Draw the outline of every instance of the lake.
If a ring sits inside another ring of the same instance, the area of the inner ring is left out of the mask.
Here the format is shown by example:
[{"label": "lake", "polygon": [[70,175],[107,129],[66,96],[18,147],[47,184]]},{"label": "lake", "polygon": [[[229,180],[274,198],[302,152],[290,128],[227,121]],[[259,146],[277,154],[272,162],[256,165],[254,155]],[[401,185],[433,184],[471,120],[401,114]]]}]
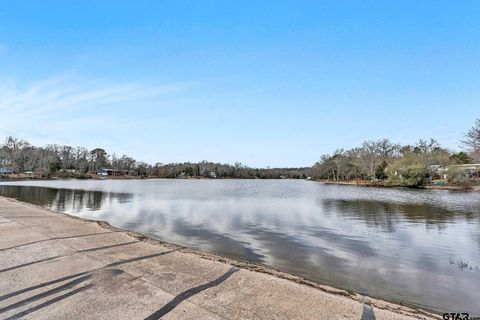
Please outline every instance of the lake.
[{"label": "lake", "polygon": [[14,198],[50,209],[90,219],[104,220],[117,227],[138,231],[161,240],[234,258],[259,263],[321,283],[392,301],[426,308],[439,312],[461,312],[480,313],[480,193],[456,192],[429,190],[373,188],[324,184],[300,180],[84,180],[1,182],[0,195]]}]

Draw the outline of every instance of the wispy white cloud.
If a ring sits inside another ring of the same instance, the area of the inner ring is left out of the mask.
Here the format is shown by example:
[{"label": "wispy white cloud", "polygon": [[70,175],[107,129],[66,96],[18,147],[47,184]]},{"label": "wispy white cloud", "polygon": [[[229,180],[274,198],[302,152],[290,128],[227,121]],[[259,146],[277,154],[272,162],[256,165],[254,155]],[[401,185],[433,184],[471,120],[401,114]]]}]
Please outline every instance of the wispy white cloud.
[{"label": "wispy white cloud", "polygon": [[[81,132],[91,130],[98,131],[112,129],[106,117],[114,115],[113,121],[118,127],[129,120],[122,118],[121,114],[139,114],[139,108],[161,105],[163,99],[171,99],[172,96],[183,92],[192,86],[192,82],[174,83],[157,85],[138,82],[134,83],[113,83],[106,81],[70,76],[61,75],[22,85],[15,81],[4,81],[0,88],[0,112],[3,116],[0,127],[0,136],[11,135],[30,139],[38,142],[42,137],[65,141],[74,136],[76,131]],[[65,136],[66,132],[70,131],[71,135]]]},{"label": "wispy white cloud", "polygon": [[143,100],[154,97],[170,93],[179,91],[186,88],[188,84],[184,83],[178,83],[154,86],[139,83],[119,84],[111,84],[82,79],[76,79],[59,77],[36,82],[25,88],[20,88],[14,84],[4,87],[0,87],[0,111],[15,112],[16,116],[33,115],[56,110],[65,110],[69,108],[83,107],[87,105],[98,107],[108,104],[129,101]]}]

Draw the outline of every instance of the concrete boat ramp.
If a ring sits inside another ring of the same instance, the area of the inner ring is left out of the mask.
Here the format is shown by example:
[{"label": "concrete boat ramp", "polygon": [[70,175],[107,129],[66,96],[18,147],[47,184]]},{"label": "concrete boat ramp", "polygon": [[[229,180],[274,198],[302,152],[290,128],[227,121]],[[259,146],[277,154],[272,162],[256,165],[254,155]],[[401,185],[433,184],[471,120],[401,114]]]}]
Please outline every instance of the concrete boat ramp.
[{"label": "concrete boat ramp", "polygon": [[357,319],[431,319],[440,317],[421,310],[416,310],[309,282],[297,277],[275,271],[265,267],[232,260],[149,239],[139,234],[114,228],[105,223],[77,218],[47,210],[11,199],[0,197],[0,319]]}]

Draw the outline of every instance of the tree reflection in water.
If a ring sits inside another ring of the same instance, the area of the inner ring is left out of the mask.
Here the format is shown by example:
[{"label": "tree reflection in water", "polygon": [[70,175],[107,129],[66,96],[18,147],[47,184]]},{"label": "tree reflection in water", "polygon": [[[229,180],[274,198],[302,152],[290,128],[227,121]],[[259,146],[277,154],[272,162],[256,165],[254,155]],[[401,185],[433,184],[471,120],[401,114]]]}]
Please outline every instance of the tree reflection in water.
[{"label": "tree reflection in water", "polygon": [[0,195],[41,206],[48,209],[60,212],[81,212],[87,210],[97,210],[101,209],[105,201],[116,201],[120,203],[124,203],[132,200],[134,194],[128,193],[121,193],[83,190],[61,189],[44,187],[24,186],[10,186],[0,185]]}]

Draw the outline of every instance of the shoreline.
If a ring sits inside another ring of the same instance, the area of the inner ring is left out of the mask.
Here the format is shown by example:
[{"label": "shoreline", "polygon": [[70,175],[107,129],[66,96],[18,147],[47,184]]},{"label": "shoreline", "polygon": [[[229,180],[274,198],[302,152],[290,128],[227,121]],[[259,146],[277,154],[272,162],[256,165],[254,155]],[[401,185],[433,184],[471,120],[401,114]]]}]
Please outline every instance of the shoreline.
[{"label": "shoreline", "polygon": [[423,309],[419,307],[406,305],[396,302],[390,302],[375,298],[367,298],[360,294],[341,289],[336,288],[305,279],[301,277],[279,271],[267,266],[233,259],[202,251],[185,247],[155,239],[135,231],[117,228],[104,221],[87,219],[60,212],[50,210],[14,199],[0,196],[0,203],[6,201],[20,207],[33,209],[37,211],[46,212],[54,216],[67,218],[67,221],[78,221],[82,223],[93,223],[102,229],[125,235],[143,243],[177,251],[183,254],[191,255],[201,260],[208,261],[238,268],[266,276],[284,280],[294,284],[307,287],[334,296],[338,299],[341,297],[353,300],[357,303],[362,304],[366,298],[368,299],[368,305],[377,310],[381,310],[394,313],[398,315],[423,319],[437,318],[438,314],[428,310]]},{"label": "shoreline", "polygon": [[311,181],[320,183],[324,184],[337,185],[344,185],[360,187],[383,188],[395,188],[412,189],[416,189],[423,190],[421,189],[434,190],[446,190],[450,191],[473,192],[480,192],[480,186],[463,187],[461,186],[438,186],[430,185],[410,187],[406,186],[386,186],[382,184],[370,184],[364,181],[360,182],[354,181],[339,181],[317,180],[311,180]]},{"label": "shoreline", "polygon": [[480,192],[480,186],[472,186],[468,187],[444,185],[444,186],[427,185],[419,186],[386,186],[381,183],[370,183],[367,181],[340,181],[318,180],[313,180],[290,178],[283,179],[279,178],[234,178],[230,177],[213,179],[204,177],[174,178],[157,177],[130,177],[89,178],[87,179],[81,178],[57,177],[44,178],[42,177],[38,177],[7,178],[7,179],[0,177],[0,182],[36,181],[51,181],[74,180],[93,180],[97,181],[112,180],[154,180],[158,179],[173,180],[250,180],[300,180],[320,183],[330,185],[343,185],[360,187],[381,188],[395,189],[396,188],[406,189],[431,190],[440,190],[464,192]]},{"label": "shoreline", "polygon": [[480,192],[480,186],[472,186],[468,187],[448,185],[438,186],[433,185],[407,186],[386,186],[381,183],[374,183],[367,181],[339,181],[321,180],[294,178],[235,178],[231,177],[219,178],[214,179],[203,177],[174,178],[160,177],[137,177],[131,176],[129,177],[115,177],[101,178],[95,177],[91,178],[61,177],[52,177],[48,178],[42,177],[1,178],[0,176],[0,182],[36,181],[53,181],[76,180],[83,181],[83,180],[106,181],[110,181],[119,180],[123,181],[128,180],[154,180],[158,179],[171,180],[185,180],[189,181],[202,180],[299,180],[320,183],[330,185],[344,185],[360,187],[381,188],[425,189],[432,190],[442,190],[466,192]]},{"label": "shoreline", "polygon": [[302,178],[240,178],[230,177],[210,178],[199,176],[190,177],[182,178],[178,177],[174,178],[164,177],[151,176],[139,177],[134,176],[124,177],[113,177],[101,178],[95,177],[89,178],[67,177],[32,177],[10,178],[12,177],[2,178],[0,175],[0,182],[4,182],[8,181],[12,182],[19,181],[46,181],[69,180],[77,180],[81,181],[86,180],[102,181],[107,180],[153,180],[157,179],[172,180],[307,180]]}]

